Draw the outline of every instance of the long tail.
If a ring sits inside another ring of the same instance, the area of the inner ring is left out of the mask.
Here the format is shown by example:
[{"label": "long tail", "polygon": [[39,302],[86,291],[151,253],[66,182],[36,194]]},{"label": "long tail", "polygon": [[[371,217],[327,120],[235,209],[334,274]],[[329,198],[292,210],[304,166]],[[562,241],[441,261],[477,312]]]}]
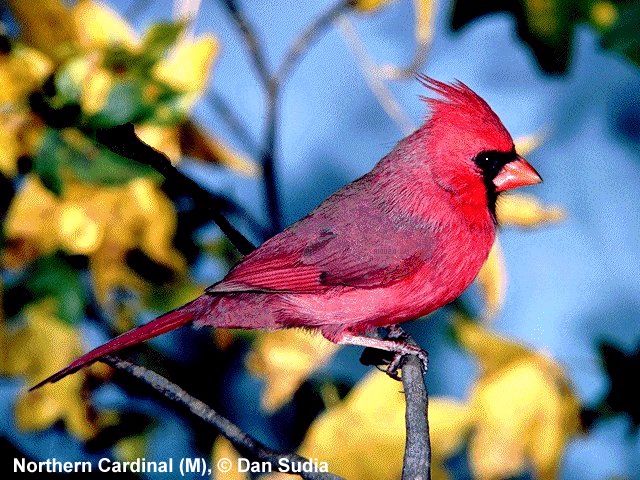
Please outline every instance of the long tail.
[{"label": "long tail", "polygon": [[211,306],[212,296],[204,295],[191,302],[159,317],[146,324],[133,329],[92,350],[74,361],[66,367],[30,388],[30,392],[48,383],[53,383],[81,369],[90,365],[106,355],[119,351],[180,327],[196,319],[203,310],[203,307]]}]

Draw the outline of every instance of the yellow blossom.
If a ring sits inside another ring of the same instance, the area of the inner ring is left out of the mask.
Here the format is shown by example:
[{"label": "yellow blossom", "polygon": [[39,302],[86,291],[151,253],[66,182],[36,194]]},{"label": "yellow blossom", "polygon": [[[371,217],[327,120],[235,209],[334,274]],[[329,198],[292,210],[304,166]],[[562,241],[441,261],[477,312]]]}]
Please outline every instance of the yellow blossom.
[{"label": "yellow blossom", "polygon": [[[230,470],[224,473],[224,480],[249,480],[249,476],[247,473],[239,472],[237,467],[240,456],[231,443],[226,438],[219,436],[214,443],[212,451],[212,456],[211,463],[214,467],[220,465],[226,465],[228,460],[230,466]],[[220,473],[219,473],[213,478],[220,478]],[[219,464],[219,462],[226,462],[223,464]]]},{"label": "yellow blossom", "polygon": [[507,282],[507,274],[504,260],[504,256],[498,239],[496,239],[487,259],[478,274],[476,280],[480,289],[484,296],[485,306],[483,314],[483,319],[487,321],[493,318],[499,311],[502,308],[506,294]]},{"label": "yellow blossom", "polygon": [[357,0],[354,4],[355,8],[361,11],[368,12],[373,11],[385,6],[394,0]]},{"label": "yellow blossom", "polygon": [[[6,331],[8,348],[4,355],[4,361],[0,367],[3,373],[11,375],[24,375],[28,386],[34,384],[52,372],[62,368],[82,353],[83,350],[78,332],[56,317],[57,306],[55,301],[47,300],[28,306],[24,311],[25,325],[17,330]],[[58,421],[63,421],[67,429],[79,438],[85,440],[93,436],[97,429],[83,390],[86,372],[80,372],[59,382],[34,392],[23,391],[18,397],[15,407],[16,426],[24,430],[40,430],[48,428]]]},{"label": "yellow blossom", "polygon": [[252,372],[265,380],[265,386],[262,401],[263,408],[270,412],[276,410],[289,400],[306,378],[325,364],[338,349],[337,345],[326,340],[322,337],[299,329],[291,329],[265,333],[257,339],[247,360],[248,367]]},{"label": "yellow blossom", "polygon": [[536,227],[548,223],[552,223],[560,221],[565,218],[565,213],[560,207],[554,206],[545,206],[539,200],[532,196],[519,194],[505,194],[499,198],[496,207],[496,213],[499,223],[506,226],[508,225],[526,227]]},{"label": "yellow blossom", "polygon": [[[405,401],[401,384],[389,378],[385,373],[376,370],[371,372],[353,388],[346,398],[323,413],[313,422],[299,450],[301,455],[327,462],[331,472],[350,480],[389,479],[398,479],[401,475],[406,436],[405,413]],[[461,403],[451,399],[435,397],[430,399],[429,416],[432,445],[432,479],[444,480],[448,478],[443,462],[460,449],[473,420],[470,409]],[[273,475],[278,479],[292,478],[285,475]],[[341,444],[336,448],[337,439]]]},{"label": "yellow blossom", "polygon": [[472,390],[468,404],[475,422],[472,431],[469,450],[470,464],[476,479],[503,479],[521,474],[531,466],[537,479],[556,479],[563,451],[570,438],[578,432],[580,407],[578,399],[572,390],[564,371],[553,359],[490,332],[482,326],[461,317],[456,317],[453,322],[460,344],[478,358],[481,368],[481,373]]},{"label": "yellow blossom", "polygon": [[75,23],[79,42],[86,48],[103,48],[116,44],[123,45],[132,49],[137,45],[138,39],[136,34],[130,25],[115,12],[103,3],[90,0],[79,0],[71,9],[71,14]]},{"label": "yellow blossom", "polygon": [[26,242],[44,254],[60,249],[69,253],[88,255],[97,297],[102,301],[106,301],[108,295],[116,287],[126,287],[141,290],[145,284],[125,265],[125,255],[129,251],[138,247],[153,260],[176,271],[183,271],[186,267],[182,258],[172,245],[177,219],[173,205],[152,181],[145,179],[135,179],[121,186],[96,188],[92,185],[76,182],[70,183],[62,198],[57,197],[47,190],[36,177],[29,175],[10,206],[5,224],[5,234],[9,240]]}]

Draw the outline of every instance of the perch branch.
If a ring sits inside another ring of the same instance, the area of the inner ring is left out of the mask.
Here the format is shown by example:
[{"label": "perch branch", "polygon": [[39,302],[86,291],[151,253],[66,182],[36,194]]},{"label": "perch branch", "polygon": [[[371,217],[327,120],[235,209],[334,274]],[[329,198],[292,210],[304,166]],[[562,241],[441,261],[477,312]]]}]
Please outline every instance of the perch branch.
[{"label": "perch branch", "polygon": [[[431,480],[431,451],[428,416],[428,395],[425,380],[425,367],[419,357],[415,355],[404,355],[401,362],[401,377],[405,397],[406,409],[405,416],[406,422],[406,440],[402,474],[402,480]],[[396,325],[385,334],[383,328],[372,333],[376,338],[401,340],[415,346],[419,345],[402,328]],[[361,362],[367,365],[379,365],[383,363],[387,363],[390,359],[384,357],[390,353],[366,348],[361,357]]]},{"label": "perch branch", "polygon": [[423,364],[417,356],[411,355],[405,362],[402,368],[402,380],[406,402],[406,443],[403,463],[402,480],[430,480],[431,460],[431,451],[428,416],[428,394],[425,382]]},{"label": "perch branch", "polygon": [[[259,461],[269,462],[275,472],[280,470],[280,461],[285,459],[289,465],[310,460],[296,454],[286,454],[273,451],[244,432],[236,425],[199,400],[192,396],[184,390],[164,377],[150,370],[113,355],[108,355],[99,360],[115,368],[125,372],[143,382],[165,397],[184,406],[192,413],[213,427],[223,436],[230,441],[240,453]],[[304,480],[341,480],[339,476],[330,473],[320,472],[305,472],[299,474]]]}]

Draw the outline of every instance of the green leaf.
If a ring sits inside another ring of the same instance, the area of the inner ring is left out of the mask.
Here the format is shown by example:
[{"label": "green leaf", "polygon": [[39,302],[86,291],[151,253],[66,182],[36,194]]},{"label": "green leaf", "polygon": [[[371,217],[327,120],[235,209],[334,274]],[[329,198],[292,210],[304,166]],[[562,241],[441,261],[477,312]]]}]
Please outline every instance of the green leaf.
[{"label": "green leaf", "polygon": [[35,299],[46,298],[56,298],[59,318],[71,325],[79,323],[84,316],[87,300],[84,286],[81,280],[80,272],[74,268],[59,254],[39,258],[31,265],[25,285]]},{"label": "green leaf", "polygon": [[34,159],[34,172],[38,174],[46,187],[57,195],[61,195],[63,188],[63,172],[73,173],[74,178],[87,182],[99,185],[119,185],[140,177],[150,177],[158,180],[162,177],[156,170],[149,166],[124,157],[112,151],[77,130],[63,132],[52,129],[48,129],[45,134],[41,149]]},{"label": "green leaf", "polygon": [[33,158],[33,172],[37,174],[45,187],[58,196],[62,194],[63,184],[60,166],[61,160],[59,139],[56,131],[52,129],[48,129],[44,136],[44,139],[38,152]]},{"label": "green leaf", "polygon": [[621,54],[637,65],[640,65],[640,0],[634,0],[629,2],[618,2],[609,5],[610,10],[614,17],[611,25],[606,25],[598,24],[594,18],[591,19],[595,25],[602,32],[602,43],[603,47],[614,51]]},{"label": "green leaf", "polygon": [[109,92],[105,105],[99,112],[87,119],[87,124],[95,128],[107,128],[127,123],[137,123],[143,121],[153,113],[153,107],[144,100],[144,84],[141,80],[135,79],[128,79],[116,83]]},{"label": "green leaf", "polygon": [[515,16],[518,36],[531,48],[541,68],[548,73],[563,73],[567,68],[570,57],[574,25],[574,11],[577,3],[566,0],[547,0],[543,1],[525,0],[495,0],[484,2],[478,2],[474,0],[456,0],[451,23],[453,30],[461,29],[473,20],[488,14],[504,11],[511,13]]},{"label": "green leaf", "polygon": [[176,43],[185,26],[184,22],[162,22],[154,25],[147,31],[142,40],[142,50],[144,55],[148,58],[156,61],[162,57],[172,45]]}]

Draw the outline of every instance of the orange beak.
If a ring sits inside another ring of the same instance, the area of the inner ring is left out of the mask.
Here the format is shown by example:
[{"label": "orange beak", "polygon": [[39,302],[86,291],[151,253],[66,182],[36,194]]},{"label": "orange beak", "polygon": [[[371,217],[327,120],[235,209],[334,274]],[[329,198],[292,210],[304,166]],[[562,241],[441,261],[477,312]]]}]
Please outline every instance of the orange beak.
[{"label": "orange beak", "polygon": [[518,156],[517,160],[507,163],[493,180],[497,192],[500,192],[525,186],[534,185],[542,182],[542,179],[535,169],[523,158]]}]

